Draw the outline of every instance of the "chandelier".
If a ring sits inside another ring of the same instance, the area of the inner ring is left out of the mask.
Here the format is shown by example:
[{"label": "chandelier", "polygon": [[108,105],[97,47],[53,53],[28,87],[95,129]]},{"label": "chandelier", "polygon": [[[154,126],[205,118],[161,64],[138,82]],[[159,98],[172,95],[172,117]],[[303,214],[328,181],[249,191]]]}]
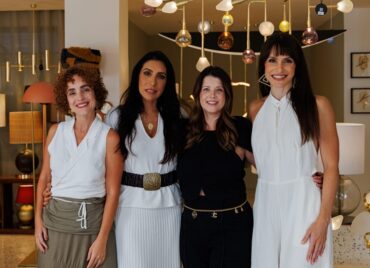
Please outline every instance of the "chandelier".
[{"label": "chandelier", "polygon": [[[32,73],[32,75],[36,75],[37,71],[35,47],[35,39],[36,41],[35,32],[35,15],[36,17],[35,11],[37,7],[37,5],[33,3],[30,7],[31,7],[32,11],[32,46],[31,63],[29,64],[25,64],[23,60],[24,57],[22,51],[18,51],[17,54],[17,64],[11,64],[10,61],[6,61],[5,65],[6,69],[6,82],[10,83],[11,77],[11,68],[15,68],[19,71],[17,72],[22,72],[24,68],[30,68]],[[57,72],[60,73],[61,67],[60,63],[59,61],[57,65],[50,65],[49,58],[49,50],[45,48],[44,54],[45,62],[44,64],[41,62],[38,67],[39,71],[45,70],[46,71],[50,71],[50,68],[57,68]]]}]

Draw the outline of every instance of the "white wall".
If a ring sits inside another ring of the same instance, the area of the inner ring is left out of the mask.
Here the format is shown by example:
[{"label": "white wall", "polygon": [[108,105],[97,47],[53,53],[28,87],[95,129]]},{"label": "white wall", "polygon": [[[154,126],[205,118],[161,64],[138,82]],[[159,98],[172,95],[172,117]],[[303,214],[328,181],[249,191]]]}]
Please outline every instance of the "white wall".
[{"label": "white wall", "polygon": [[[351,95],[350,97],[351,88],[360,88],[358,87],[370,88],[370,78],[365,79],[363,78],[351,78],[350,73],[350,52],[370,52],[370,32],[369,28],[370,22],[370,8],[355,8],[352,12],[344,16],[344,28],[347,29],[344,40],[344,122],[352,122],[365,124],[366,129],[365,152],[365,172],[363,175],[351,176],[361,189],[362,197],[365,192],[370,191],[370,114],[351,114],[350,107]],[[362,201],[354,214],[364,210],[364,207]]]},{"label": "white wall", "polygon": [[100,65],[104,82],[109,92],[108,98],[114,105],[118,104],[121,93],[128,85],[128,1],[112,0],[107,1],[95,0],[65,0],[65,46],[68,47],[74,46],[87,47],[100,50],[102,54],[102,61]]}]

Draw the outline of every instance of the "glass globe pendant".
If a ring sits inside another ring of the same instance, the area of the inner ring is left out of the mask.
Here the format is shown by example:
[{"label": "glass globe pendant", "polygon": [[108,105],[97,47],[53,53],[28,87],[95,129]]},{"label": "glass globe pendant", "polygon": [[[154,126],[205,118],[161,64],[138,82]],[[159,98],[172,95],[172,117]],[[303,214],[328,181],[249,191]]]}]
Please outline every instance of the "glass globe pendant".
[{"label": "glass globe pendant", "polygon": [[161,0],[144,0],[144,3],[149,6],[156,7],[160,6],[161,5],[163,1]]},{"label": "glass globe pendant", "polygon": [[242,59],[245,64],[253,64],[251,63],[255,62],[256,58],[255,52],[251,49],[248,49],[244,50],[244,51],[242,55]]},{"label": "glass globe pendant", "polygon": [[206,67],[210,66],[210,64],[208,60],[205,56],[201,56],[198,60],[196,64],[196,69],[200,72],[202,72]]},{"label": "glass globe pendant", "polygon": [[234,41],[234,38],[232,34],[228,31],[227,32],[227,27],[225,27],[225,31],[221,33],[218,39],[217,43],[220,48],[226,50],[230,50],[233,45]]},{"label": "glass globe pendant", "polygon": [[350,0],[343,0],[337,3],[337,10],[344,13],[348,13],[352,11],[353,7],[353,2]]},{"label": "glass globe pendant", "polygon": [[191,44],[192,40],[192,38],[189,32],[186,28],[185,15],[185,6],[183,6],[183,15],[182,24],[182,28],[178,33],[175,39],[176,40],[176,44],[183,48],[188,46]]},{"label": "glass globe pendant", "polygon": [[274,27],[273,23],[272,23],[268,21],[263,21],[265,22],[260,23],[259,27],[259,31],[261,35],[266,36],[271,36],[274,31]]},{"label": "glass globe pendant", "polygon": [[282,32],[288,32],[290,27],[290,23],[286,20],[284,20],[280,22],[279,26],[279,30]]},{"label": "glass globe pendant", "polygon": [[[208,34],[211,30],[211,23],[208,21],[204,21],[204,23],[203,30],[204,34]],[[200,33],[202,32],[202,22],[199,22],[197,28]]]},{"label": "glass globe pendant", "polygon": [[226,12],[224,16],[222,18],[222,24],[226,27],[230,27],[233,23],[234,20],[232,15],[230,14],[228,13],[230,12]]},{"label": "glass globe pendant", "polygon": [[141,7],[140,11],[141,15],[145,17],[150,17],[156,14],[156,8],[149,6],[145,4]]},{"label": "glass globe pendant", "polygon": [[313,27],[309,27],[303,32],[302,37],[302,43],[305,45],[310,45],[314,44],[319,40],[318,35],[314,28]]}]

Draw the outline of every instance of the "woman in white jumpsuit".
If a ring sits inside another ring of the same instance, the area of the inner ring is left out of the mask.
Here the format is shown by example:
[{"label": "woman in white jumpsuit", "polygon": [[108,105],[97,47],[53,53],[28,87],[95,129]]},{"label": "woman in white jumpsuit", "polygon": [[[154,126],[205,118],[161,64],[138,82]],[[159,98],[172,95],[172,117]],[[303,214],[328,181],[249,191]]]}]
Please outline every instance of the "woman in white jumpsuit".
[{"label": "woman in white jumpsuit", "polygon": [[[259,74],[263,83],[260,87],[263,98],[253,102],[250,107],[250,115],[253,122],[252,144],[258,175],[258,182],[254,207],[254,226],[252,246],[252,268],[300,268],[309,267],[332,268],[332,237],[330,229],[330,219],[338,178],[338,141],[333,110],[327,99],[321,96],[313,96],[303,52],[298,42],[290,34],[275,33],[264,43],[259,61]],[[317,171],[318,151],[322,155],[324,169],[324,179],[322,193],[315,185],[310,176]]]}]

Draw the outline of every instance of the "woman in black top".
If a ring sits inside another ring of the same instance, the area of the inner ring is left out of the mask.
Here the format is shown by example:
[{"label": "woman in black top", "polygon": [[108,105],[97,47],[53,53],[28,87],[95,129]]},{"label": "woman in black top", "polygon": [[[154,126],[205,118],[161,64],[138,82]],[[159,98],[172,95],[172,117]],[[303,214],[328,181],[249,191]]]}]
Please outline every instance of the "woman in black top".
[{"label": "woman in black top", "polygon": [[243,179],[245,174],[244,167],[246,161],[253,162],[250,138],[252,128],[251,123],[248,119],[241,117],[231,117],[231,113],[233,97],[231,81],[227,73],[220,68],[211,66],[203,70],[197,79],[193,91],[195,105],[190,116],[185,148],[183,152],[179,155],[177,168],[184,201],[184,209],[181,226],[180,249],[182,261],[185,268],[207,268],[211,267],[236,268],[250,268],[251,241],[253,222],[252,210],[246,199],[246,193]]}]

